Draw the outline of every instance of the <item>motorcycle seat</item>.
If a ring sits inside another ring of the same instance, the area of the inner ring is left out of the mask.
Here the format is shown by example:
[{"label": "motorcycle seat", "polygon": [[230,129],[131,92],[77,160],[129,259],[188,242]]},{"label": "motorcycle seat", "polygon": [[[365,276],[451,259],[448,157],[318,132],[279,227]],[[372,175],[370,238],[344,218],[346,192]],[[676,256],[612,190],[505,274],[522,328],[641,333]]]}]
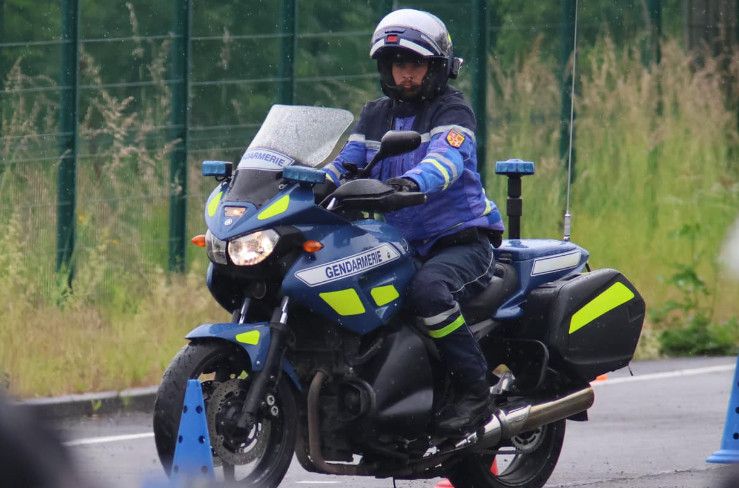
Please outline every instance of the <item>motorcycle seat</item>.
[{"label": "motorcycle seat", "polygon": [[490,283],[485,290],[460,304],[463,315],[467,324],[474,324],[491,318],[497,309],[507,298],[511,296],[516,289],[518,284],[518,278],[515,268],[511,265],[506,263],[496,262],[494,275]]}]

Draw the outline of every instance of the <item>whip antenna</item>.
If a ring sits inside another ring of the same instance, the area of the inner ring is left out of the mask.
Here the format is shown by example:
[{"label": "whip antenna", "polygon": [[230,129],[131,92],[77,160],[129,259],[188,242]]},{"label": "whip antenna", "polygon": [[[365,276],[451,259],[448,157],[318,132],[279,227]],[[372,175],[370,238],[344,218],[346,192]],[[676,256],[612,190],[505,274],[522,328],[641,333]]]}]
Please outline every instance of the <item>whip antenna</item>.
[{"label": "whip antenna", "polygon": [[572,169],[572,154],[573,136],[574,114],[575,90],[576,70],[577,48],[578,16],[578,0],[575,0],[575,7],[574,31],[573,52],[573,61],[571,87],[570,110],[569,135],[568,162],[566,202],[566,209],[564,217],[564,235],[563,240],[570,241],[571,229],[570,198],[571,191]]}]

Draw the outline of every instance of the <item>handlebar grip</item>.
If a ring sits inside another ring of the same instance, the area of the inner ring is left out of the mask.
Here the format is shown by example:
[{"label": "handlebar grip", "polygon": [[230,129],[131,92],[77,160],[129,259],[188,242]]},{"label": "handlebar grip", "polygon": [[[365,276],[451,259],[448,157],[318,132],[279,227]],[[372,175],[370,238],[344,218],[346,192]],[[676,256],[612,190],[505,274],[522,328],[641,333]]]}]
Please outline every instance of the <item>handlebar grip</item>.
[{"label": "handlebar grip", "polygon": [[425,203],[427,200],[427,194],[420,192],[398,192],[395,194],[402,197],[404,203],[405,203],[409,206],[417,205]]}]

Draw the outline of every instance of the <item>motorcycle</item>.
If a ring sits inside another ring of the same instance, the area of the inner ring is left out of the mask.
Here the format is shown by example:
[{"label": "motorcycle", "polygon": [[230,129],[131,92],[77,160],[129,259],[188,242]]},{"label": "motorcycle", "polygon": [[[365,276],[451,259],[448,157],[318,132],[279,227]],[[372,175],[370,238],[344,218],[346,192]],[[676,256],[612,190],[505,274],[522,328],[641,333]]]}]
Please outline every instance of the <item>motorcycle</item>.
[{"label": "motorcycle", "polygon": [[294,453],[305,470],[318,473],[402,479],[449,478],[456,488],[503,487],[535,488],[543,486],[554,469],[563,444],[567,420],[584,421],[595,397],[589,383],[599,375],[626,366],[633,356],[643,324],[645,304],[635,287],[618,271],[610,269],[589,270],[587,250],[567,240],[518,238],[521,177],[534,172],[533,164],[516,160],[498,163],[497,172],[509,176],[509,238],[495,249],[496,273],[486,290],[460,306],[497,380],[491,391],[492,416],[482,428],[461,438],[443,438],[433,433],[433,415],[453,399],[451,384],[433,342],[403,308],[405,290],[417,268],[413,250],[399,231],[381,219],[382,213],[424,203],[423,193],[399,192],[367,175],[383,158],[416,149],[422,137],[414,132],[389,132],[370,154],[371,160],[365,169],[352,168],[345,183],[325,198],[319,197],[326,175],[316,168],[327,159],[353,118],[349,112],[338,109],[274,105],[235,169],[227,162],[204,161],[202,172],[219,180],[205,206],[205,245],[210,262],[206,282],[215,300],[232,315],[232,321],[202,324],[187,335],[189,343],[177,354],[166,371],[158,391],[153,422],[157,450],[165,471],[171,471],[187,379],[201,381],[214,464],[225,481],[251,486],[276,487],[284,477]]}]

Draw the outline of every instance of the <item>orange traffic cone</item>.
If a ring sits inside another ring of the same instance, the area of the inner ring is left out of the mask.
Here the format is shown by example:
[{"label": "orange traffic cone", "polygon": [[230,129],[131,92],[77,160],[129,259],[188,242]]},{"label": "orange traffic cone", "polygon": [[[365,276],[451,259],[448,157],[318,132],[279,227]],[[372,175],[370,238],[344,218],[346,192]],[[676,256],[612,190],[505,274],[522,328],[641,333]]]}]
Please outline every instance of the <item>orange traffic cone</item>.
[{"label": "orange traffic cone", "polygon": [[[436,484],[435,488],[454,488],[454,487],[448,479],[444,479],[442,480]],[[498,475],[498,469],[497,464],[495,458],[494,458],[490,468],[491,475],[492,474],[496,476]]]}]

